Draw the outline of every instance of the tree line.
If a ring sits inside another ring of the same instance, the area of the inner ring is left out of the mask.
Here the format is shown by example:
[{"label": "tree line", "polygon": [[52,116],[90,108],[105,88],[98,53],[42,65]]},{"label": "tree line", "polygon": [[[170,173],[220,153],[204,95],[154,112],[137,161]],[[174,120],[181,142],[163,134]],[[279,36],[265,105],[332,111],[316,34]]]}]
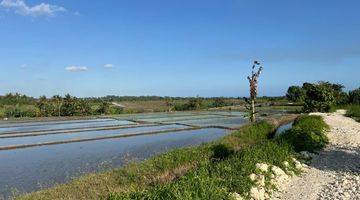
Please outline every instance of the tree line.
[{"label": "tree line", "polygon": [[293,102],[302,103],[304,112],[327,112],[334,106],[352,104],[360,105],[360,88],[347,92],[344,91],[344,85],[336,83],[332,83],[325,81],[321,81],[316,83],[305,83],[301,86],[291,86],[288,88],[286,96],[288,100]]},{"label": "tree line", "polygon": [[111,103],[106,101],[97,101],[97,102],[75,97],[68,94],[63,97],[58,95],[48,98],[46,96],[42,96],[37,99],[16,93],[14,94],[8,94],[0,98],[1,110],[2,108],[4,117],[41,117],[64,116],[86,116],[91,115],[114,114],[119,114],[122,112],[122,108],[111,105]]}]

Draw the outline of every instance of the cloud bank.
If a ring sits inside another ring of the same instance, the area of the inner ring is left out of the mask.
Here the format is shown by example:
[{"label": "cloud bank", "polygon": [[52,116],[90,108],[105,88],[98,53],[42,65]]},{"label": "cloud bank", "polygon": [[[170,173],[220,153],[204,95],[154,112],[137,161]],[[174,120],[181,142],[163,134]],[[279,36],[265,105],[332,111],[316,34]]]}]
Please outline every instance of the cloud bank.
[{"label": "cloud bank", "polygon": [[88,71],[88,67],[84,66],[69,66],[65,68],[66,71],[73,72],[81,72]]},{"label": "cloud bank", "polygon": [[15,13],[26,16],[35,16],[33,17],[40,16],[54,16],[56,13],[61,12],[65,12],[66,10],[65,8],[60,6],[48,4],[46,3],[42,3],[32,6],[27,5],[24,0],[2,0],[0,4],[0,7],[7,8],[5,9],[13,10]]}]

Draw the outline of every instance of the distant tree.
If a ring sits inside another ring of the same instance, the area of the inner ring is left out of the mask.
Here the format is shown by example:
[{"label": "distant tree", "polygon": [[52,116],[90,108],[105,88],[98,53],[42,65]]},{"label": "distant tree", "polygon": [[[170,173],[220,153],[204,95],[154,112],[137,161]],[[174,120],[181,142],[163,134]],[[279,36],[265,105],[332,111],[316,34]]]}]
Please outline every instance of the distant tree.
[{"label": "distant tree", "polygon": [[74,97],[74,102],[73,100],[74,105],[73,105],[75,109],[73,115],[79,116],[83,116],[90,115],[91,113],[91,108],[88,101],[87,101],[83,99],[78,99]]},{"label": "distant tree", "polygon": [[52,97],[52,100],[55,102],[56,106],[56,110],[54,110],[54,114],[58,116],[61,116],[61,108],[63,104],[63,99],[60,95],[56,95]]},{"label": "distant tree", "polygon": [[36,103],[39,112],[39,116],[41,117],[45,117],[48,116],[46,107],[47,101],[47,100],[46,96],[40,96],[39,100],[37,101],[37,105]]},{"label": "distant tree", "polygon": [[335,83],[331,83],[327,81],[320,81],[318,84],[328,88],[332,90],[333,92],[334,97],[335,101],[335,104],[339,105],[346,104],[348,102],[348,98],[349,98],[347,93],[342,90],[345,88],[344,85]]},{"label": "distant tree", "polygon": [[303,82],[302,89],[306,91],[312,87],[313,87],[313,83],[311,83],[305,82],[304,84]]},{"label": "distant tree", "polygon": [[[252,67],[252,71],[251,75],[246,78],[248,79],[250,86],[250,99],[249,101],[246,97],[245,100],[249,105],[248,110],[250,110],[250,118],[251,122],[255,122],[256,120],[255,102],[258,94],[258,79],[263,69],[263,68],[259,62],[258,61],[254,61],[254,63]],[[258,67],[257,71],[255,71],[255,68]]]},{"label": "distant tree", "polygon": [[305,96],[305,90],[302,88],[298,86],[290,86],[287,91],[287,92],[286,96],[289,101],[294,102],[302,102],[304,100]]},{"label": "distant tree", "polygon": [[70,94],[66,94],[64,100],[61,111],[61,116],[73,116],[75,113],[76,107],[75,109],[75,104],[74,100],[75,100]]},{"label": "distant tree", "polygon": [[203,106],[203,99],[197,96],[196,98],[190,98],[187,103],[186,106],[188,111],[189,110],[198,110],[202,108]]},{"label": "distant tree", "polygon": [[167,97],[165,98],[165,102],[167,109],[167,111],[170,112],[174,109],[174,102],[172,98],[171,97]]},{"label": "distant tree", "polygon": [[349,92],[349,103],[352,104],[360,104],[360,88],[356,89],[352,91]]},{"label": "distant tree", "polygon": [[97,110],[96,112],[99,114],[104,114],[108,113],[110,107],[110,103],[106,101],[101,101],[100,105]]},{"label": "distant tree", "polygon": [[227,106],[228,104],[225,100],[224,98],[218,97],[219,98],[214,98],[213,102],[214,100],[212,107],[220,107]]}]

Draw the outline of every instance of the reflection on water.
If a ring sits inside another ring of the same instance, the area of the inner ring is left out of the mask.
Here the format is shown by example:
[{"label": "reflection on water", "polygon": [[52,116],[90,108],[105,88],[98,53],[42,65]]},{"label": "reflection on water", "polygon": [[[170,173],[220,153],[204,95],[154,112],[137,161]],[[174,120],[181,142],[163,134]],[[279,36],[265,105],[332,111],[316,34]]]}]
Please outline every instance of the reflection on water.
[{"label": "reflection on water", "polygon": [[286,131],[291,129],[293,125],[293,122],[289,122],[291,123],[287,123],[285,124],[280,126],[277,130],[275,134],[275,137],[280,135]]},{"label": "reflection on water", "polygon": [[68,129],[89,128],[99,127],[106,126],[112,126],[127,125],[134,124],[136,123],[124,120],[101,120],[95,121],[91,120],[93,121],[88,121],[73,123],[65,123],[67,124],[59,123],[45,123],[27,126],[21,126],[1,127],[0,130],[0,134],[11,132],[25,132],[40,131],[53,130],[62,129],[60,130]]},{"label": "reflection on water", "polygon": [[76,139],[81,139],[99,137],[118,135],[127,134],[132,134],[148,132],[159,131],[171,130],[183,128],[187,128],[186,126],[178,125],[165,125],[161,126],[137,127],[122,129],[109,130],[97,131],[85,131],[83,132],[54,134],[34,136],[22,137],[0,138],[0,147],[3,146],[19,145],[28,144],[35,144],[49,142],[63,141],[67,140]]},{"label": "reflection on water", "polygon": [[12,188],[16,188],[19,192],[28,192],[51,186],[57,183],[62,183],[80,175],[86,173],[104,170],[110,168],[122,166],[128,159],[133,160],[141,160],[171,149],[187,146],[196,145],[214,140],[223,136],[227,133],[224,129],[205,129],[188,131],[184,131],[162,134],[137,136],[125,138],[112,139],[74,143],[35,147],[30,148],[0,151],[0,193],[4,196],[11,195]]}]

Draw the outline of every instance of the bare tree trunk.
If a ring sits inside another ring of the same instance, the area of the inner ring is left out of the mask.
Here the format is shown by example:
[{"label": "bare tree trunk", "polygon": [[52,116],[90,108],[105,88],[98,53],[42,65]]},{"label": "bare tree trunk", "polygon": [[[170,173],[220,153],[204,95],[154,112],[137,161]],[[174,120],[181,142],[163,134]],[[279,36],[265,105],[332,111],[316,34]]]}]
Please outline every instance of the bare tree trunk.
[{"label": "bare tree trunk", "polygon": [[[251,122],[255,122],[256,120],[255,104],[255,100],[257,96],[258,92],[258,79],[261,72],[263,68],[258,61],[254,61],[254,63],[252,67],[252,71],[251,75],[246,78],[249,80],[250,88],[250,101],[245,98],[247,103],[249,104],[248,108],[250,115],[250,120]],[[255,70],[256,66],[259,66],[259,68],[256,72]]]},{"label": "bare tree trunk", "polygon": [[253,98],[251,101],[251,110],[252,108],[251,113],[251,122],[255,122],[256,121],[255,112],[255,101]]}]

